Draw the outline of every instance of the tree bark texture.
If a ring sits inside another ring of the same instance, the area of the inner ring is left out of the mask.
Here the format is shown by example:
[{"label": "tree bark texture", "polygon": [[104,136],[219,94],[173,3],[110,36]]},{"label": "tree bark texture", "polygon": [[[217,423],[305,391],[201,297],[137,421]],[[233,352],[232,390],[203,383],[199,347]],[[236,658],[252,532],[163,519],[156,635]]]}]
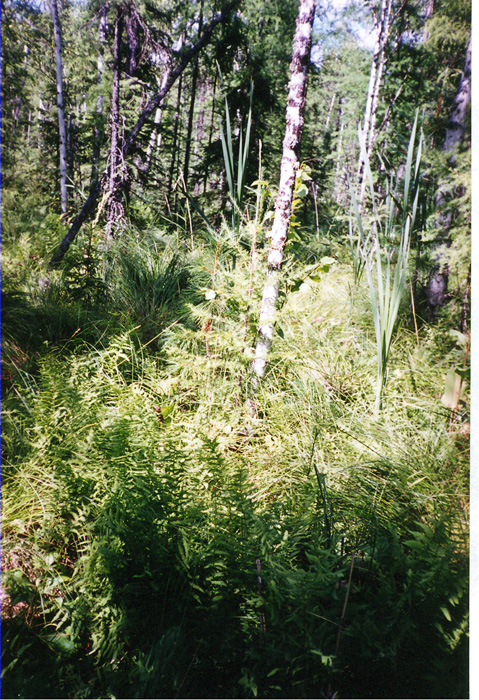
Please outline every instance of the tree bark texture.
[{"label": "tree bark texture", "polygon": [[298,168],[307,88],[307,78],[310,59],[312,27],[315,10],[315,0],[300,0],[298,17],[293,45],[293,55],[290,70],[291,74],[286,114],[286,125],[281,166],[279,188],[275,206],[275,216],[273,222],[266,280],[261,304],[257,343],[252,367],[253,375],[253,390],[257,389],[258,381],[263,378],[273,340],[273,332],[279,288],[279,276],[285,248],[290,220],[296,174]]},{"label": "tree bark texture", "polygon": [[113,238],[115,230],[120,226],[124,216],[124,208],[121,200],[122,194],[120,186],[125,176],[120,143],[120,112],[119,108],[120,100],[120,51],[123,22],[123,12],[122,7],[118,5],[116,13],[113,60],[113,78],[110,116],[111,132],[109,166],[109,190],[107,206],[107,221],[105,231],[105,235],[107,242]]},{"label": "tree bark texture", "polygon": [[178,84],[176,107],[174,119],[173,139],[171,160],[169,173],[167,195],[167,200],[169,200],[174,186],[175,174],[178,170],[179,152],[179,147],[178,143],[179,139],[179,131],[181,112],[182,84],[182,77],[181,75]]},{"label": "tree bark texture", "polygon": [[[96,103],[94,131],[92,153],[92,164],[90,180],[90,187],[92,187],[98,176],[102,135],[103,131],[102,124],[104,98],[101,91],[97,97]],[[97,84],[100,90],[102,86],[104,69],[104,51],[107,39],[108,22],[106,5],[102,5],[100,12],[99,37],[99,45],[97,59]]]},{"label": "tree bark texture", "polygon": [[[374,48],[374,53],[370,73],[362,133],[367,155],[370,159],[375,139],[376,116],[379,97],[386,60],[386,49],[391,29],[392,21],[391,13],[392,7],[392,0],[381,0],[379,19],[376,22],[376,30],[377,36]],[[364,198],[366,183],[366,179],[364,175],[364,159],[361,154],[358,169],[358,182],[361,182],[361,190],[360,201]]]},{"label": "tree bark texture", "polygon": [[[162,139],[161,127],[163,116],[164,103],[162,102],[156,110],[155,114],[154,125],[149,141],[146,153],[144,169],[145,176],[149,172],[152,158],[158,158]],[[167,64],[161,83],[159,86],[161,91],[166,84],[169,78],[169,74],[172,68]]]},{"label": "tree bark texture", "polygon": [[59,160],[60,182],[60,196],[62,213],[66,215],[68,204],[67,179],[67,143],[65,119],[63,84],[62,46],[61,29],[57,0],[51,0],[51,9],[54,29],[55,51],[56,75],[57,108],[58,114],[59,136]]},{"label": "tree bark texture", "polygon": [[[444,142],[442,149],[444,153],[450,153],[449,164],[453,169],[457,160],[457,148],[463,143],[471,102],[471,37],[466,52],[465,63],[459,86],[452,105],[447,124]],[[433,253],[434,265],[430,273],[426,291],[427,301],[430,314],[434,316],[435,312],[447,303],[448,295],[449,270],[444,261],[444,253],[438,250]],[[436,206],[437,216],[436,220],[437,232],[435,243],[436,248],[450,243],[449,232],[452,221],[452,213],[448,205],[452,195],[450,186],[446,184],[439,189],[436,196]]]},{"label": "tree bark texture", "polygon": [[455,96],[447,124],[445,138],[443,146],[443,152],[451,153],[450,164],[453,166],[456,160],[455,152],[458,146],[463,142],[467,119],[469,112],[471,101],[471,65],[472,41],[470,37],[466,55],[464,69],[462,73],[458,90]]},{"label": "tree bark texture", "polygon": [[[189,174],[189,167],[191,148],[191,141],[193,126],[194,111],[196,99],[196,92],[199,70],[199,59],[197,55],[194,60],[189,111],[188,116],[186,141],[185,146],[185,151],[183,171],[184,187],[187,189],[188,178]],[[199,15],[199,27],[198,31],[200,37],[201,36],[203,21],[203,0],[201,0]]]},{"label": "tree bark texture", "polygon": [[[204,29],[202,35],[195,44],[185,51],[180,52],[175,65],[169,72],[165,83],[156,95],[147,104],[122,146],[121,151],[122,160],[126,158],[136,144],[140,132],[150,116],[160,105],[171,88],[187,66],[210,41],[215,28],[226,20],[241,0],[231,0],[222,11],[218,11],[213,18]],[[94,209],[103,185],[109,180],[109,168],[106,174],[92,186],[88,197],[63,240],[50,260],[48,267],[52,269],[59,264],[84,223]]]}]

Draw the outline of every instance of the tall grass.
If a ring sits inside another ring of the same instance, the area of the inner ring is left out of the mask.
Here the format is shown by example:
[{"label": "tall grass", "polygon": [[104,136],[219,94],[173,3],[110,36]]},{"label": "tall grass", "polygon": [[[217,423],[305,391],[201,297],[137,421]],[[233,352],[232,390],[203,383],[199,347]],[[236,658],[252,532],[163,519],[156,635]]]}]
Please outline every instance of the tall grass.
[{"label": "tall grass", "polygon": [[[244,136],[242,125],[240,125],[239,132],[240,136],[239,140],[238,149],[237,162],[235,167],[233,139],[233,131],[227,97],[225,95],[225,106],[226,134],[222,123],[220,121],[220,130],[222,147],[231,204],[233,209],[231,223],[233,234],[237,231],[243,207],[243,200],[246,178],[246,171],[249,153],[252,115],[253,84],[251,84],[250,91],[250,104]],[[221,79],[222,79],[221,72],[218,65]]]},{"label": "tall grass", "polygon": [[[3,536],[4,582],[9,598],[2,626],[3,694],[12,697],[261,697],[290,698],[313,697],[457,697],[467,692],[467,444],[464,440],[465,417],[449,431],[448,414],[437,397],[456,349],[438,342],[436,329],[424,333],[419,348],[411,331],[398,337],[396,367],[389,380],[389,397],[380,426],[370,414],[369,395],[376,378],[367,308],[359,305],[350,319],[346,266],[338,264],[316,284],[305,284],[285,298],[277,319],[282,332],[271,354],[271,370],[257,395],[258,412],[253,423],[245,409],[245,312],[260,301],[262,270],[251,271],[249,251],[237,246],[236,267],[231,266],[231,235],[221,244],[198,246],[177,265],[161,252],[126,243],[124,273],[110,278],[110,315],[122,312],[115,328],[93,344],[78,333],[64,350],[46,346],[32,374],[15,380],[3,403]],[[141,322],[162,331],[156,347],[135,328]]]},{"label": "tall grass", "polygon": [[408,147],[404,178],[402,202],[398,200],[399,179],[394,183],[393,177],[386,181],[386,192],[384,203],[380,209],[376,196],[370,163],[362,135],[359,130],[361,153],[368,185],[372,209],[372,219],[369,232],[365,235],[365,224],[353,188],[350,188],[354,215],[359,232],[356,248],[353,243],[352,229],[350,224],[350,242],[353,255],[355,282],[359,281],[363,269],[366,269],[377,344],[378,371],[375,408],[377,414],[381,408],[387,377],[388,363],[394,330],[401,300],[406,284],[411,237],[414,227],[419,196],[420,168],[422,149],[422,134],[416,149],[416,136],[418,117],[416,113]]}]

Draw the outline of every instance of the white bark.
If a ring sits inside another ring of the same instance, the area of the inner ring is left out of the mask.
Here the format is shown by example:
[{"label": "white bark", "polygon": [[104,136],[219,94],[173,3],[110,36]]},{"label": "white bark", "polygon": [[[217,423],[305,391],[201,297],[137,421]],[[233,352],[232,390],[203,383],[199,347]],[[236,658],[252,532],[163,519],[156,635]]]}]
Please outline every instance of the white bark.
[{"label": "white bark", "polygon": [[105,232],[105,237],[108,242],[113,238],[115,230],[123,225],[124,215],[124,210],[118,186],[122,179],[123,166],[120,142],[120,115],[119,111],[120,97],[120,49],[123,20],[122,9],[117,7],[115,27],[114,48],[114,56],[112,92],[110,113],[111,137],[109,164],[109,193],[107,207],[108,211]]},{"label": "white bark", "polygon": [[[154,149],[156,154],[156,158],[158,158],[161,146],[162,136],[161,126],[163,115],[164,105],[164,101],[162,101],[156,110],[154,120],[154,126],[151,134],[146,153],[145,166],[146,174],[149,170]],[[164,58],[165,68],[162,81],[157,83],[161,91],[164,90],[170,79],[171,69],[171,63],[167,56]],[[180,47],[181,48],[183,44],[183,38],[182,36]]]},{"label": "white bark", "polygon": [[[363,139],[368,157],[370,159],[376,136],[376,115],[383,74],[386,62],[385,52],[389,38],[393,19],[391,15],[392,5],[392,0],[381,0],[380,15],[376,25],[376,39],[373,58],[371,66],[364,120],[362,129]],[[358,171],[358,179],[361,183],[361,202],[364,197],[366,182],[364,175],[364,158],[360,156]]]},{"label": "white bark", "polygon": [[312,27],[315,10],[315,0],[300,0],[298,17],[293,45],[293,52],[286,117],[286,124],[281,167],[279,188],[275,206],[275,215],[271,235],[271,244],[268,259],[268,270],[261,304],[257,343],[252,368],[253,375],[252,389],[256,389],[258,382],[264,375],[272,342],[279,286],[279,275],[283,259],[290,219],[296,173],[298,168],[307,86],[307,76],[310,58]]}]

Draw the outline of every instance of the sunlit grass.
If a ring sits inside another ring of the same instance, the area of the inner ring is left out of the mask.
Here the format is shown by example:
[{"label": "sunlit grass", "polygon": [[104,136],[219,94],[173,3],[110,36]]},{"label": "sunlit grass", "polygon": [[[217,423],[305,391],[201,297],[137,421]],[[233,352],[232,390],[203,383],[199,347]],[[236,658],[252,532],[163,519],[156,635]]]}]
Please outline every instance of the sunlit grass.
[{"label": "sunlit grass", "polygon": [[[378,417],[374,410],[374,389],[377,373],[374,326],[369,307],[367,280],[363,278],[352,293],[353,276],[349,266],[335,262],[319,282],[310,281],[284,299],[267,374],[257,394],[257,413],[251,417],[246,402],[262,276],[260,253],[252,275],[249,251],[225,239],[223,245],[198,245],[180,264],[151,245],[126,244],[109,282],[110,307],[93,309],[100,328],[101,312],[110,315],[109,331],[90,339],[80,332],[58,347],[58,335],[46,344],[30,344],[20,315],[8,339],[35,356],[33,367],[14,370],[3,403],[3,519],[4,553],[13,552],[19,541],[31,554],[25,569],[30,609],[39,613],[38,628],[10,621],[5,628],[11,642],[4,649],[7,684],[31,690],[34,679],[16,674],[15,657],[28,669],[35,668],[24,643],[61,670],[55,678],[65,696],[194,697],[300,697],[325,694],[330,685],[349,697],[372,689],[364,669],[372,663],[400,694],[405,670],[414,660],[418,693],[454,686],[448,664],[460,664],[467,633],[466,611],[468,527],[467,394],[452,431],[449,411],[441,402],[446,373],[458,356],[457,343],[439,328],[423,326],[417,338],[402,307],[389,364],[388,399]],[[337,631],[353,554],[356,562],[338,654]],[[426,634],[430,658],[421,665],[409,655],[423,648]],[[37,308],[27,294],[23,301],[33,319]],[[433,664],[438,683],[426,679]],[[7,583],[12,594],[16,579],[13,572]],[[58,299],[66,298],[58,280]]]}]

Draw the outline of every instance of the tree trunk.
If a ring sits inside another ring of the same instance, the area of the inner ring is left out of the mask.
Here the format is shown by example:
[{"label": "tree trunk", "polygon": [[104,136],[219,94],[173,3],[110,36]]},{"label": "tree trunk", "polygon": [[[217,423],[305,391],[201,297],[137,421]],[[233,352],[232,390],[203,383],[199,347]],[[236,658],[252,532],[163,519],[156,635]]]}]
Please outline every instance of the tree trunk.
[{"label": "tree trunk", "polygon": [[334,182],[334,189],[333,196],[337,204],[343,204],[345,200],[345,194],[344,177],[341,166],[343,154],[343,142],[344,120],[343,99],[342,95],[339,99],[336,129],[339,130],[339,134],[336,147],[336,166]]},{"label": "tree trunk", "polygon": [[273,328],[275,323],[280,271],[283,259],[291,213],[296,173],[298,168],[307,88],[307,77],[310,59],[312,27],[315,10],[315,0],[300,0],[299,11],[293,45],[293,56],[290,69],[291,73],[286,114],[286,125],[278,193],[275,205],[275,216],[273,222],[266,280],[261,304],[255,357],[252,364],[253,379],[252,384],[253,392],[257,388],[259,381],[263,378],[273,340]]},{"label": "tree trunk", "polygon": [[[200,146],[205,136],[205,109],[204,105],[207,87],[206,84],[206,71],[203,71],[201,76],[200,95],[199,99],[200,107],[195,130],[195,140],[193,153],[197,160],[198,160]],[[200,181],[197,176],[195,181],[194,190],[193,192],[194,196],[198,196],[200,192]]]},{"label": "tree trunk", "polygon": [[[155,157],[158,158],[161,145],[161,126],[163,115],[164,104],[163,101],[155,111],[154,126],[149,141],[146,153],[144,171],[145,175],[149,172],[154,150],[155,152]],[[168,81],[171,68],[167,65],[162,81],[160,85],[160,90],[164,88]]]},{"label": "tree trunk", "polygon": [[55,49],[56,77],[57,106],[59,130],[59,158],[60,180],[60,196],[62,213],[66,215],[68,204],[67,181],[67,159],[66,138],[65,115],[64,105],[63,86],[62,49],[61,29],[58,10],[57,0],[51,0],[51,9],[54,29]]},{"label": "tree trunk", "polygon": [[[454,99],[447,124],[445,138],[442,150],[446,153],[450,153],[449,164],[453,169],[457,160],[457,150],[463,141],[471,102],[471,39],[470,37],[466,55],[465,64],[458,90]],[[433,253],[434,265],[430,273],[426,291],[427,301],[430,315],[434,316],[438,309],[446,304],[448,296],[448,287],[449,271],[448,266],[444,262],[444,253],[438,250]],[[453,196],[450,185],[446,184],[438,190],[436,197],[437,223],[438,234],[435,241],[435,248],[449,244],[449,233],[452,221],[452,213],[447,204]]]},{"label": "tree trunk", "polygon": [[[204,30],[203,34],[195,44],[187,51],[178,56],[176,65],[169,74],[166,83],[156,96],[150,100],[138,119],[124,143],[121,150],[122,159],[125,159],[136,144],[139,135],[146,121],[157,108],[178,78],[203,47],[207,45],[215,28],[226,20],[235,7],[239,4],[240,0],[231,0],[225,7],[223,11],[218,12]],[[103,184],[108,181],[108,177],[103,177],[92,186],[89,196],[71,226],[65,237],[50,260],[48,267],[51,269],[55,267],[61,262],[71,243],[75,238],[84,222],[94,209]]]},{"label": "tree trunk", "polygon": [[[92,156],[92,165],[90,179],[90,186],[91,188],[98,176],[98,172],[100,159],[100,153],[103,130],[102,120],[103,118],[103,104],[104,98],[101,92],[97,96],[96,104]],[[102,85],[104,69],[104,48],[106,44],[108,24],[106,6],[104,5],[100,9],[99,42],[97,61],[97,84],[100,89]]]},{"label": "tree trunk", "polygon": [[[211,147],[213,138],[216,104],[216,96],[217,76],[217,72],[215,75],[213,85],[212,103],[211,112],[211,116],[209,128],[208,143],[207,151],[210,152]],[[203,192],[206,192],[208,187],[209,171],[207,165],[205,169],[203,185]]]},{"label": "tree trunk", "polygon": [[141,58],[142,53],[140,36],[139,34],[140,24],[137,7],[134,3],[130,2],[126,6],[125,18],[126,32],[126,57],[124,70],[127,76],[132,77],[136,75]]},{"label": "tree trunk", "polygon": [[112,92],[110,113],[111,135],[109,165],[109,190],[107,206],[107,221],[105,231],[105,237],[108,242],[114,237],[115,230],[119,228],[124,220],[124,210],[122,200],[122,193],[120,185],[124,178],[124,165],[121,152],[120,139],[119,89],[120,77],[120,50],[123,21],[123,12],[122,7],[118,6],[116,12],[113,64],[113,75]]},{"label": "tree trunk", "polygon": [[[191,148],[191,142],[193,126],[194,112],[196,97],[196,92],[199,70],[199,60],[197,55],[194,61],[194,63],[191,89],[191,93],[187,127],[187,131],[185,149],[185,154],[183,171],[184,187],[187,188],[188,177],[189,173],[189,167]],[[203,20],[203,0],[201,0],[199,16],[199,27],[198,31],[200,37],[201,35]]]},{"label": "tree trunk", "polygon": [[[376,23],[376,29],[377,35],[371,67],[362,133],[364,143],[368,157],[370,158],[375,139],[376,114],[384,69],[386,62],[386,49],[389,38],[392,22],[391,14],[392,0],[381,0],[380,15]],[[364,157],[361,153],[358,168],[358,180],[361,184],[360,202],[364,198],[366,183],[364,172]]]},{"label": "tree trunk", "polygon": [[443,152],[452,153],[449,161],[450,165],[454,165],[456,161],[456,156],[455,152],[464,139],[467,117],[469,112],[471,100],[471,37],[466,52],[466,59],[458,90],[454,100],[447,124],[445,139],[443,146]]},{"label": "tree trunk", "polygon": [[173,137],[172,152],[169,174],[168,182],[167,199],[169,200],[174,186],[175,170],[177,162],[178,152],[178,138],[180,119],[182,84],[182,76],[180,76],[177,93],[176,111],[175,112]]}]

